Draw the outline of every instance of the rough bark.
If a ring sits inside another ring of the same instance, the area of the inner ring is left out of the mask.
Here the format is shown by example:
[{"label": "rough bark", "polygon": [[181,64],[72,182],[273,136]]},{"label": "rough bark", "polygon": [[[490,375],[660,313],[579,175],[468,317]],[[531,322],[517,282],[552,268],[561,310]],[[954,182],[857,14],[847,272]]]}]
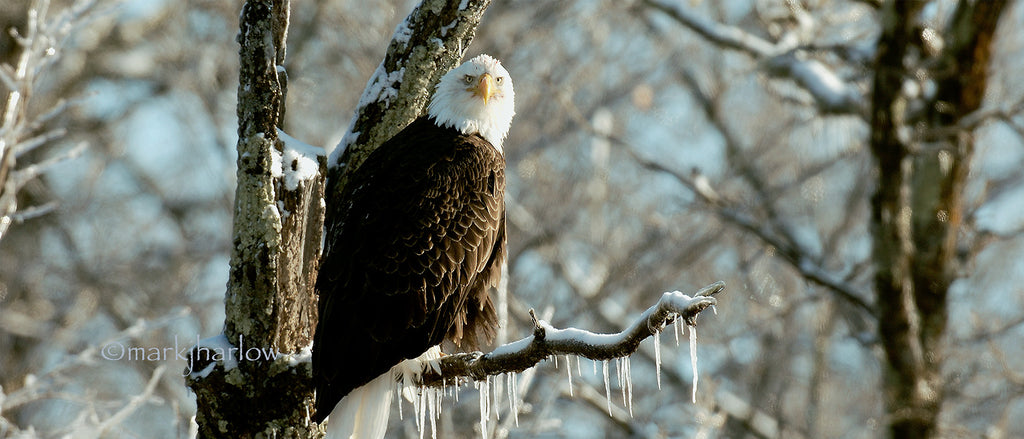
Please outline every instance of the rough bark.
[{"label": "rough bark", "polygon": [[285,185],[283,175],[292,164],[273,159],[285,149],[276,136],[284,110],[286,79],[283,68],[289,8],[288,0],[253,0],[244,4],[240,18],[240,75],[237,110],[239,122],[237,174],[232,251],[226,297],[225,339],[240,349],[237,367],[225,367],[221,360],[205,373],[211,357],[194,351],[192,372],[187,381],[197,396],[199,437],[314,437],[320,434],[307,420],[312,409],[311,371],[308,362],[295,362],[291,355],[272,359],[264,355],[255,361],[245,353],[253,347],[282,354],[296,354],[311,343],[316,313],[316,299],[313,288],[320,249],[320,237],[323,221],[322,197],[326,160],[322,155],[316,157],[320,173],[289,188]]},{"label": "rough bark", "polygon": [[[997,23],[1006,1],[960,2],[949,27],[943,34],[944,49],[929,43],[926,30],[917,23],[924,1],[897,1],[887,3],[883,11],[883,30],[878,44],[871,116],[871,149],[878,166],[878,185],[872,201],[876,299],[880,340],[885,352],[884,378],[889,437],[898,438],[928,438],[937,435],[939,415],[944,396],[944,385],[942,377],[943,343],[947,322],[948,289],[956,277],[956,245],[964,206],[961,198],[973,150],[973,137],[959,125],[962,118],[979,109],[985,91],[991,44]],[[925,65],[932,66],[928,72],[937,87],[935,97],[920,115],[908,111],[911,98],[901,93],[904,81]]]}]

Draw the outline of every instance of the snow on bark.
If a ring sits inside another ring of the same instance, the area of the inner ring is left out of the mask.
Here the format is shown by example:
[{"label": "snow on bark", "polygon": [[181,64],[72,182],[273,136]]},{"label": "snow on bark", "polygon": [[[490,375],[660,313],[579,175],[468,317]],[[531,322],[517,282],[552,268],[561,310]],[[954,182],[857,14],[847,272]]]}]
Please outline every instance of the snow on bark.
[{"label": "snow on bark", "polygon": [[272,170],[275,177],[283,176],[285,190],[292,191],[296,190],[301,182],[316,179],[320,174],[319,157],[324,156],[324,149],[305,143],[294,138],[278,128],[277,137],[282,143],[282,152],[275,157],[275,166],[280,168]]}]

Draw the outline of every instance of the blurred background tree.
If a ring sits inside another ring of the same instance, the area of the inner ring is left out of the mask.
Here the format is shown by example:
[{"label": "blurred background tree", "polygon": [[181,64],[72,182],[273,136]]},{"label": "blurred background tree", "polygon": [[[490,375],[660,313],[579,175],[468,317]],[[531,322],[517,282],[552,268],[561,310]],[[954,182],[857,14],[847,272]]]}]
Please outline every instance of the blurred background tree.
[{"label": "blurred background tree", "polygon": [[[916,2],[778,0],[669,2],[660,0],[540,2],[512,0],[491,5],[469,52],[495,54],[515,78],[518,111],[507,144],[511,300],[506,339],[527,334],[531,306],[555,325],[616,331],[665,290],[692,290],[721,278],[729,285],[718,316],[701,319],[698,403],[689,403],[690,358],[666,333],[662,338],[662,390],[658,390],[650,341],[632,360],[633,416],[614,392],[609,416],[599,366],[572,360],[572,397],[564,357],[521,374],[519,427],[503,403],[490,437],[880,437],[907,421],[933,437],[1012,437],[1024,435],[1024,352],[1019,341],[1024,332],[1024,209],[1024,88],[1016,77],[1024,62],[1024,8],[1014,1],[988,15],[975,11],[991,2]],[[50,1],[46,19],[68,18],[70,37],[53,41],[54,56],[25,100],[25,120],[45,120],[18,141],[63,128],[64,133],[18,158],[18,168],[57,157],[85,142],[85,150],[20,188],[17,206],[56,206],[52,212],[11,224],[0,245],[0,436],[178,437],[188,435],[195,406],[179,375],[184,361],[108,361],[110,342],[126,346],[183,347],[222,330],[230,245],[234,174],[237,2],[213,0]],[[285,129],[300,140],[330,148],[340,141],[365,82],[380,61],[393,29],[417,2],[325,0],[293,4],[287,65],[290,79]],[[22,50],[5,29],[26,33],[31,1],[13,0],[0,5],[0,62],[15,66]],[[476,392],[464,392],[442,415],[441,429],[450,437],[478,437]],[[908,373],[921,372],[925,411],[901,412],[901,354],[910,354]],[[955,169],[958,211],[913,203],[933,198]],[[953,61],[977,60],[983,85],[949,98],[950,80],[979,73]],[[929,242],[947,243],[941,265],[914,255]],[[938,313],[927,314],[915,292],[942,292]],[[906,276],[931,267],[938,272],[893,287],[884,273]],[[413,421],[392,416],[392,431],[418,437]],[[941,319],[938,337],[920,338],[930,315]],[[898,208],[883,216],[879,194],[888,191]],[[62,99],[72,103],[64,112],[44,118]],[[989,35],[990,41],[963,40],[960,32]],[[896,247],[892,264],[878,254],[886,247]],[[896,187],[878,183],[889,174],[902,178]],[[885,151],[903,154],[886,169]],[[984,46],[991,52],[983,55],[959,49]],[[880,236],[888,219],[895,236]]]}]

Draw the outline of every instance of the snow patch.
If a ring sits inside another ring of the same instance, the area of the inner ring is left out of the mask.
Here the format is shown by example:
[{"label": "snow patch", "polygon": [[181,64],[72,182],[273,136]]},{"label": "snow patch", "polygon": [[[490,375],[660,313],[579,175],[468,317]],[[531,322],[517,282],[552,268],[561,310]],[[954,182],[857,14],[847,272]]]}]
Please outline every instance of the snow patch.
[{"label": "snow patch", "polygon": [[299,364],[312,362],[312,342],[309,345],[302,347],[298,353],[294,354],[283,354],[282,358],[288,365],[293,367]]},{"label": "snow patch", "polygon": [[270,149],[271,159],[271,176],[274,178],[279,178],[283,176],[282,169],[282,153],[272,146]]},{"label": "snow patch", "polygon": [[386,106],[390,105],[391,101],[398,96],[398,87],[404,75],[405,69],[404,67],[392,72],[387,72],[382,62],[371,77],[365,90],[359,101],[358,107],[363,108],[374,102],[381,102]]},{"label": "snow patch", "polygon": [[282,167],[277,170],[284,177],[285,189],[289,191],[296,190],[300,182],[311,180],[316,178],[319,172],[318,157],[324,155],[324,149],[299,141],[278,128],[277,132],[278,138],[283,144],[283,153],[277,157],[278,163]]},{"label": "snow patch", "polygon": [[[224,370],[228,371],[237,367],[237,359],[234,355],[239,349],[231,344],[224,333],[201,340],[189,350],[193,351],[200,348],[206,348],[214,352],[224,353],[223,357]],[[202,371],[196,373],[198,374],[209,374],[212,370],[209,365]]]},{"label": "snow patch", "polygon": [[393,34],[392,41],[407,47],[410,41],[413,34],[411,27],[407,18],[398,24],[395,29]]},{"label": "snow patch", "polygon": [[[339,142],[337,146],[330,152],[328,160],[328,167],[331,168],[341,165],[340,161],[342,156],[349,146],[355,143],[358,139],[361,133],[358,131],[352,131],[352,125]],[[353,126],[355,121],[353,118],[352,124]]]},{"label": "snow patch", "polygon": [[489,357],[496,357],[518,352],[526,348],[529,344],[533,342],[533,335],[525,338],[499,346],[486,355]]},{"label": "snow patch", "polygon": [[452,29],[458,24],[458,20],[453,20],[452,22],[447,25],[441,27],[440,30],[441,36],[446,36],[448,31]]}]

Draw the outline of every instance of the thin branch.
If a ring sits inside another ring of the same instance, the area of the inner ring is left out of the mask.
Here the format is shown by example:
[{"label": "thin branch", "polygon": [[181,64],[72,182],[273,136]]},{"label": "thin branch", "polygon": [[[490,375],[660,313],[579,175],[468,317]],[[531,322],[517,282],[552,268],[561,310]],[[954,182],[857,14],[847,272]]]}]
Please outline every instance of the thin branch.
[{"label": "thin branch", "polygon": [[830,273],[812,260],[804,249],[795,248],[797,240],[790,236],[786,236],[786,241],[780,238],[767,225],[741,213],[728,205],[727,201],[718,195],[711,186],[706,177],[695,168],[689,177],[667,167],[661,163],[641,157],[631,143],[616,135],[598,132],[569,100],[564,99],[565,106],[569,109],[568,114],[593,135],[601,137],[625,147],[624,150],[641,166],[670,175],[693,192],[701,202],[713,208],[713,212],[721,218],[753,234],[766,243],[780,250],[790,264],[806,278],[837,293],[841,297],[872,316],[875,308],[863,298],[868,296],[842,280],[839,276]]},{"label": "thin branch", "polygon": [[132,397],[129,402],[114,414],[100,424],[95,431],[96,437],[100,437],[109,433],[114,426],[121,424],[127,419],[129,415],[135,411],[146,402],[153,398],[153,393],[163,374],[166,369],[166,365],[161,365],[154,370],[142,393]]},{"label": "thin branch", "polygon": [[874,306],[862,298],[868,296],[847,283],[838,276],[829,272],[814,261],[801,249],[796,249],[791,245],[779,238],[762,222],[741,213],[722,204],[719,197],[715,197],[708,193],[710,186],[698,183],[707,178],[698,172],[693,173],[695,177],[688,177],[659,163],[639,157],[631,149],[628,150],[641,165],[647,168],[668,174],[695,193],[705,203],[714,207],[715,214],[728,222],[758,237],[765,243],[779,249],[779,253],[805,278],[831,290],[843,299],[861,309],[869,315],[874,315]]},{"label": "thin branch", "polygon": [[575,355],[594,360],[605,360],[628,356],[635,352],[643,340],[657,333],[668,324],[680,317],[692,327],[699,312],[718,303],[713,296],[724,290],[724,283],[720,281],[703,288],[691,297],[678,292],[664,293],[657,304],[649,308],[626,329],[616,334],[598,334],[575,328],[557,329],[542,320],[536,322],[533,335],[499,347],[486,355],[479,352],[449,355],[426,367],[422,374],[420,385],[438,387],[457,378],[469,378],[481,380],[488,376],[512,372],[520,372],[553,355]]}]

